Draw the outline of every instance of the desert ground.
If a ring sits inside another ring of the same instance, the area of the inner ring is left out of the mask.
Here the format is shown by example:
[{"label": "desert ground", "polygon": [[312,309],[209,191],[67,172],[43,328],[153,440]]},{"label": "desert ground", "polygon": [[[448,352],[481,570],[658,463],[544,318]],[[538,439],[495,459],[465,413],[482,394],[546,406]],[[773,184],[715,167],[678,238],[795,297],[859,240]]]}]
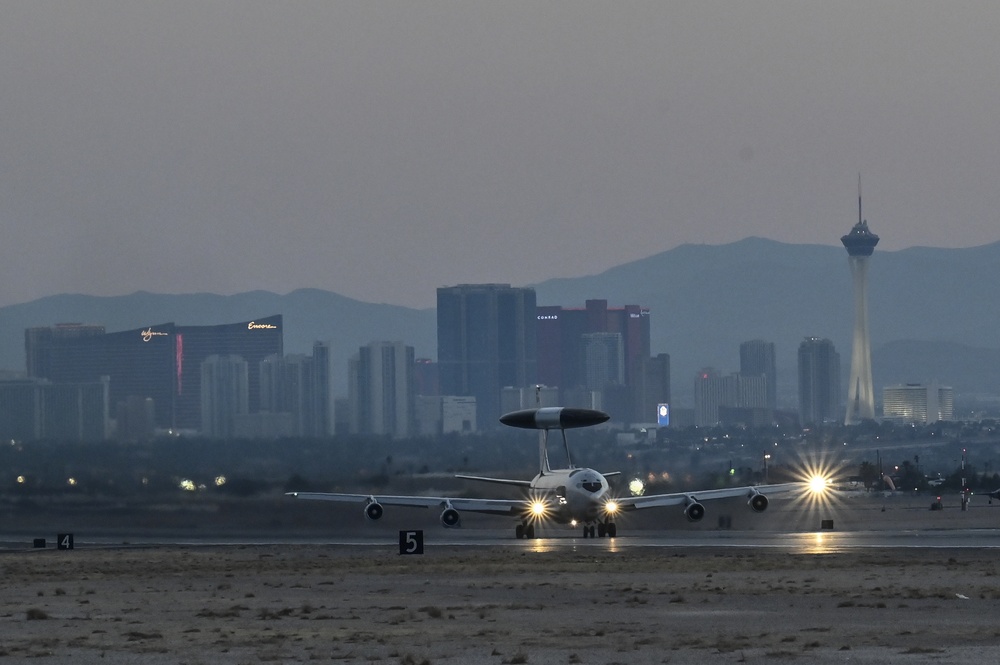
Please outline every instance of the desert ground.
[{"label": "desert ground", "polygon": [[[359,527],[372,541],[359,547],[287,540],[284,544],[183,546],[81,545],[72,550],[36,549],[25,546],[0,550],[4,605],[0,609],[0,662],[147,663],[217,664],[320,662],[429,664],[490,663],[887,663],[996,662],[1000,656],[1000,628],[995,613],[1000,597],[1000,549],[892,548],[806,554],[781,548],[695,547],[628,547],[628,536],[553,548],[521,542],[511,545],[429,546],[421,556],[400,556],[393,523]],[[757,517],[780,545],[784,531],[816,530],[819,518],[835,518],[836,529],[991,529],[1000,518],[1000,506],[928,511],[926,500],[867,500],[842,504],[836,513],[781,508]],[[314,527],[264,515],[282,537]],[[336,510],[311,506],[327,533],[339,530]],[[75,518],[78,544],[95,527]],[[340,519],[347,526],[364,520],[353,511]],[[216,532],[221,522],[210,520],[201,532]],[[437,529],[433,514],[421,528]],[[260,534],[260,524],[243,525]],[[221,510],[233,522],[232,507]],[[575,537],[561,532],[563,543]]]}]

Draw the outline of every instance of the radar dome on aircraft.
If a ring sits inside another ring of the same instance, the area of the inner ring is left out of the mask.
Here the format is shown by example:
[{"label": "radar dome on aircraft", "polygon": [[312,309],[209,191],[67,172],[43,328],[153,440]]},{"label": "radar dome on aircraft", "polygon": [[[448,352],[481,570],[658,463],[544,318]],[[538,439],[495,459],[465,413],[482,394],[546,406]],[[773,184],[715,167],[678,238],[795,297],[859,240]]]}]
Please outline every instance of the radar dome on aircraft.
[{"label": "radar dome on aircraft", "polygon": [[604,423],[610,419],[609,414],[597,410],[578,408],[556,407],[542,407],[544,408],[527,409],[511,412],[501,416],[500,422],[507,426],[530,429],[565,429],[587,427]]}]

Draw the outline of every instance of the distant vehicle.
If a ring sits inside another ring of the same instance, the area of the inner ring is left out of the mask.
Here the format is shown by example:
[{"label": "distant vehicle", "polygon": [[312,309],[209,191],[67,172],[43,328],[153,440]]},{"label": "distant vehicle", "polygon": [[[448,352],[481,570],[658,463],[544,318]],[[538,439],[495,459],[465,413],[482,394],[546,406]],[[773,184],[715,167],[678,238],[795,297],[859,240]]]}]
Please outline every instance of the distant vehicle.
[{"label": "distant vehicle", "polygon": [[[615,497],[607,480],[621,472],[601,473],[593,469],[573,466],[565,430],[596,425],[607,421],[610,416],[598,410],[558,407],[545,407],[511,412],[501,417],[500,422],[508,426],[541,430],[539,441],[539,472],[532,480],[521,480],[461,475],[455,477],[471,480],[520,487],[527,495],[518,499],[501,499],[351,494],[289,491],[288,495],[298,498],[364,504],[364,515],[372,521],[383,517],[384,506],[441,508],[440,520],[443,527],[452,528],[461,526],[460,511],[513,516],[520,520],[515,529],[516,538],[535,538],[537,524],[544,520],[575,526],[582,525],[584,537],[614,537],[618,534],[615,518],[623,512],[675,505],[683,506],[683,514],[691,522],[701,521],[707,512],[702,502],[744,496],[751,511],[761,514],[770,503],[764,492],[771,494],[810,490],[824,492],[828,484],[822,479],[815,479],[810,483],[800,482],[761,486],[751,486],[644,496]],[[568,468],[552,469],[548,457],[548,432],[554,428],[561,431]]]}]

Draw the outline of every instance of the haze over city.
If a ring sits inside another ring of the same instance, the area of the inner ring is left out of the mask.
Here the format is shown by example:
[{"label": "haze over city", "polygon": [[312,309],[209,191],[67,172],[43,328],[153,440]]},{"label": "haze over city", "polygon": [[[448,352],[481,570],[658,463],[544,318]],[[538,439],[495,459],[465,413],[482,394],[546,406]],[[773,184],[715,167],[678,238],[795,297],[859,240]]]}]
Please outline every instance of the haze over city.
[{"label": "haze over city", "polygon": [[866,215],[882,238],[879,252],[915,246],[968,247],[995,242],[1000,194],[993,182],[1000,142],[992,112],[1000,102],[1000,8],[991,3],[844,2],[807,4],[775,2],[626,3],[275,3],[223,1],[158,3],[88,2],[4,3],[0,37],[0,221],[5,229],[0,307],[66,291],[91,294],[275,291],[314,286],[366,301],[431,308],[437,286],[473,282],[533,283],[552,278],[592,274],[687,243],[721,244],[756,235],[785,242],[835,245],[856,219],[857,177],[863,175]]}]

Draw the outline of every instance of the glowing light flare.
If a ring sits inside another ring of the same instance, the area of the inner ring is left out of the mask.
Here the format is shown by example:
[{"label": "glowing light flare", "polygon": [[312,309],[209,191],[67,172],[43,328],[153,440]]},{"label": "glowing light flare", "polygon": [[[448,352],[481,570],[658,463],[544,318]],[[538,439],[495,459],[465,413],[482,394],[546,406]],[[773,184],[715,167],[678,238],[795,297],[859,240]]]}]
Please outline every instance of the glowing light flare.
[{"label": "glowing light flare", "polygon": [[617,513],[619,509],[618,503],[612,500],[605,503],[604,508],[605,512],[610,515],[613,515]]},{"label": "glowing light flare", "polygon": [[26,477],[22,475],[18,475],[15,481],[19,484],[24,484],[26,481]]},{"label": "glowing light flare", "polygon": [[77,486],[78,482],[75,478],[71,477],[67,479],[67,485],[72,487]]},{"label": "glowing light flare", "polygon": [[545,503],[540,501],[533,501],[530,508],[533,516],[537,518],[544,517],[547,511],[547,507]]},{"label": "glowing light flare", "polygon": [[828,478],[822,475],[817,474],[809,478],[808,481],[809,490],[815,494],[822,494],[829,488],[830,482]]},{"label": "glowing light flare", "polygon": [[179,484],[179,489],[186,491],[195,491],[197,488],[195,484],[192,480],[188,479],[183,479]]},{"label": "glowing light flare", "polygon": [[632,496],[642,496],[645,492],[645,484],[640,478],[636,478],[631,480],[629,484],[629,491]]},{"label": "glowing light flare", "polygon": [[214,483],[216,487],[220,487],[226,484],[227,480],[224,475],[219,475],[214,479]]}]

